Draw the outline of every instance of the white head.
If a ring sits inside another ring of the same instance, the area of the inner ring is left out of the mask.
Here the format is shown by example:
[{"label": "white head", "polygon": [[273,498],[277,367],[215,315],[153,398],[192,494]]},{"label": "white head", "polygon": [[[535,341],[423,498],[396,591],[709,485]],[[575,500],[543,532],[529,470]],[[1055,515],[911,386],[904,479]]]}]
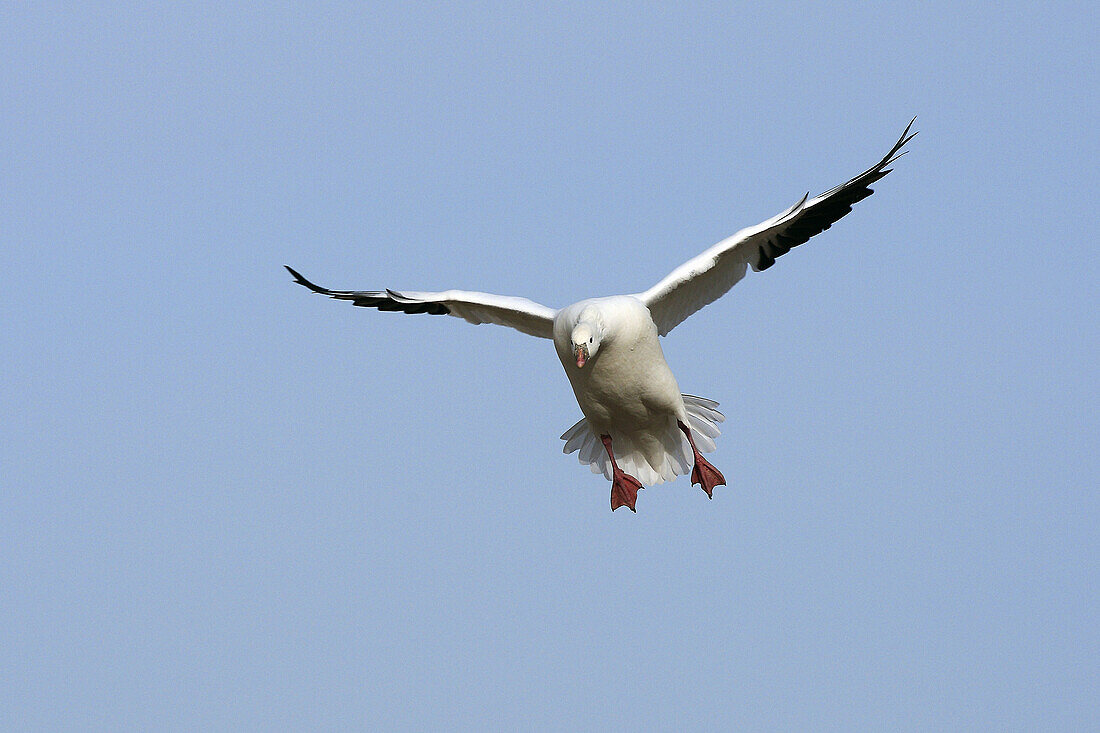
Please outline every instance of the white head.
[{"label": "white head", "polygon": [[591,360],[596,354],[600,346],[601,329],[594,322],[582,321],[575,326],[571,335],[571,347],[578,368],[584,367],[587,361]]}]

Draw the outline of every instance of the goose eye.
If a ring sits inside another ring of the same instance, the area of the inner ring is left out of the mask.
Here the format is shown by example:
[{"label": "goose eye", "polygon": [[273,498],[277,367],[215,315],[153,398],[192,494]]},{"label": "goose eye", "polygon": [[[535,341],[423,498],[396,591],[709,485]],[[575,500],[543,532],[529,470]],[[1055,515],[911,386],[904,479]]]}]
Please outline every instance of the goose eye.
[{"label": "goose eye", "polygon": [[589,343],[590,345],[593,341],[593,340],[590,336]]}]

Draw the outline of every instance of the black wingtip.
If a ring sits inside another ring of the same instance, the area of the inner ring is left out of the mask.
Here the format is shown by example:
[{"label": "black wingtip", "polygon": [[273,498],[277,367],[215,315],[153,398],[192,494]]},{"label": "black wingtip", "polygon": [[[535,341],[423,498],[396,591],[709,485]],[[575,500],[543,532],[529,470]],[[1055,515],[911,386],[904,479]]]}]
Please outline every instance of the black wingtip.
[{"label": "black wingtip", "polygon": [[328,294],[330,291],[315,284],[310,281],[288,265],[284,265],[284,267],[292,276],[295,282],[317,293],[324,294]]},{"label": "black wingtip", "polygon": [[914,116],[910,121],[903,132],[898,146],[898,150],[915,137],[919,132],[919,130],[915,131],[910,134],[910,130],[918,117]]},{"label": "black wingtip", "polygon": [[877,165],[867,173],[874,171],[883,175],[890,171],[885,168],[890,165],[907,152],[902,150],[905,145],[917,135],[919,131],[909,132],[915,122],[916,118],[915,116],[908,124],[897,141],[887,154],[883,157]]}]

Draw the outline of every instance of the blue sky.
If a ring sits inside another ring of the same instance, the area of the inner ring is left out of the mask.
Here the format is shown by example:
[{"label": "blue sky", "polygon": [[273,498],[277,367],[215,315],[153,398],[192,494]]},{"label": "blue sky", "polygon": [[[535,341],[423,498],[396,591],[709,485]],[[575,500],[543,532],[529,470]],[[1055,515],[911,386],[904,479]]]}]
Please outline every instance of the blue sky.
[{"label": "blue sky", "polygon": [[[1097,12],[1093,4],[900,3],[603,5],[527,4],[151,7],[114,3],[4,5],[0,20],[0,236],[5,276],[0,301],[0,728],[757,729],[1082,729],[1100,726],[1097,356]],[[696,252],[864,169],[885,152],[913,114],[921,132],[892,172],[850,216],[678,327],[663,344],[683,390],[720,400],[728,420],[712,460],[730,481],[711,502],[685,479],[644,490],[636,514],[608,511],[609,484],[561,453],[558,437],[580,414],[549,342],[452,319],[376,313],[315,297],[289,281],[284,262],[330,288],[482,289],[561,306],[588,296],[641,291]]]}]

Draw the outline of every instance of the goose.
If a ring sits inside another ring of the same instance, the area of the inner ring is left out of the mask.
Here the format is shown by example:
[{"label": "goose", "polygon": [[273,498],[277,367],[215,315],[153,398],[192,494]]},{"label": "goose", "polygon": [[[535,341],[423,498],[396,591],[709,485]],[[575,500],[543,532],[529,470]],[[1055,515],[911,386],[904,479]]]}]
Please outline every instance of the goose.
[{"label": "goose", "polygon": [[624,506],[635,512],[639,489],[691,472],[691,482],[712,498],[715,487],[726,485],[725,477],[701,455],[715,450],[722,416],[715,401],[682,393],[666,361],[659,340],[696,311],[722,296],[746,275],[747,270],[762,271],[772,266],[777,258],[825,230],[852,210],[853,205],[874,193],[869,186],[890,172],[889,166],[908,151],[901,150],[917,132],[910,134],[914,117],[885,157],[852,179],[811,199],[807,194],[790,207],[762,223],[741,230],[679,266],[648,290],[634,294],[586,299],[557,310],[524,298],[458,290],[438,292],[332,290],[316,285],[285,264],[295,282],[319,294],[367,308],[411,314],[451,315],[475,324],[491,323],[510,327],[528,335],[552,340],[584,417],[563,434],[564,454],[579,452],[579,461],[611,482],[611,510]]}]

